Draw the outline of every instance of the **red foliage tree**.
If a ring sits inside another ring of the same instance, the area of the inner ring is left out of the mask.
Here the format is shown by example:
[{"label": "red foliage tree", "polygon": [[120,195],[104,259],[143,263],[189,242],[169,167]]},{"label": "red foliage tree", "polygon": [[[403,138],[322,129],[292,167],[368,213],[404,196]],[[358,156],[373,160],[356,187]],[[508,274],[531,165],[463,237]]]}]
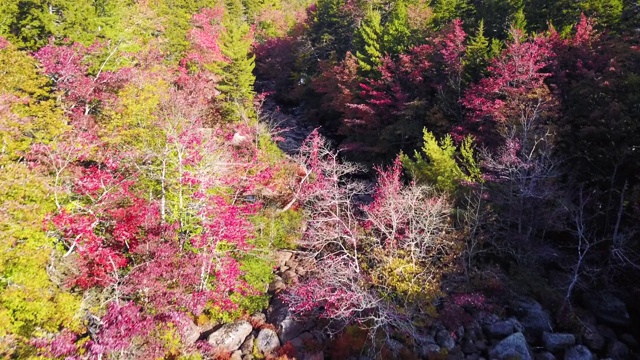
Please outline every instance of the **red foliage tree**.
[{"label": "red foliage tree", "polygon": [[39,60],[48,76],[52,79],[56,89],[62,92],[62,105],[64,110],[74,122],[84,127],[91,126],[92,122],[90,117],[99,112],[100,108],[108,105],[114,100],[117,91],[126,82],[130,70],[126,68],[116,71],[104,71],[105,66],[117,49],[113,51],[101,65],[95,74],[89,74],[88,58],[104,50],[99,42],[89,47],[86,47],[78,43],[63,45],[55,45],[52,40],[50,43],[36,52],[33,57]]}]

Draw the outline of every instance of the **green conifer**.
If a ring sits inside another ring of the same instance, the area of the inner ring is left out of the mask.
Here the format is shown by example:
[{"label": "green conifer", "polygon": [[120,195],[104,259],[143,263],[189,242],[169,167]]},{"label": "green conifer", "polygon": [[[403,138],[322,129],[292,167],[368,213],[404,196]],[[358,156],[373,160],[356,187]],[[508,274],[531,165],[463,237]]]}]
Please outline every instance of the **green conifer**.
[{"label": "green conifer", "polygon": [[255,112],[253,105],[255,77],[252,72],[255,66],[255,56],[250,53],[252,41],[249,35],[250,31],[249,25],[242,19],[243,7],[240,0],[229,0],[227,3],[224,23],[226,31],[221,35],[221,50],[229,62],[222,63],[219,69],[222,78],[217,89],[222,93],[220,97],[224,100],[223,111],[224,117],[229,120],[248,120],[255,119]]},{"label": "green conifer", "polygon": [[357,30],[355,39],[356,55],[359,66],[363,73],[368,74],[375,70],[380,64],[382,56],[380,43],[382,32],[381,19],[381,15],[379,11],[370,8],[366,13],[361,25]]},{"label": "green conifer", "polygon": [[470,38],[466,48],[465,61],[465,71],[468,78],[472,82],[479,79],[487,65],[489,56],[489,41],[484,34],[484,20],[480,20],[476,33]]},{"label": "green conifer", "polygon": [[410,46],[409,41],[411,33],[409,28],[407,8],[405,0],[400,0],[395,3],[385,27],[382,38],[383,40],[383,51],[388,54],[392,55],[396,55],[405,51]]}]

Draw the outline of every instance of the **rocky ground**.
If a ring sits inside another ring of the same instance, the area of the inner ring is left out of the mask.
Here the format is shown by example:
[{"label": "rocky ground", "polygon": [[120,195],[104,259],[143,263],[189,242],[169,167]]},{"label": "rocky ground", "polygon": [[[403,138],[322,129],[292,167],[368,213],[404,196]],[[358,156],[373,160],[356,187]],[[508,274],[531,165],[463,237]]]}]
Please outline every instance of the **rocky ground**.
[{"label": "rocky ground", "polygon": [[[407,349],[405,344],[398,341],[392,347],[398,359],[409,351],[419,359],[486,360],[492,359],[551,360],[640,359],[638,341],[630,333],[630,317],[625,304],[612,294],[594,295],[592,301],[594,316],[583,321],[580,333],[556,332],[548,310],[544,309],[538,302],[528,297],[517,297],[512,301],[510,310],[503,317],[484,311],[469,312],[473,320],[452,330],[436,324],[425,330],[425,337],[420,348]],[[277,295],[305,275],[304,261],[291,251],[279,251],[276,255],[277,267],[276,276],[269,289],[272,298],[269,308],[263,313],[257,313],[248,318],[211,329],[194,329],[194,340],[206,338],[210,344],[230,352],[233,360],[263,359],[268,355],[275,355],[283,345],[294,351],[298,360],[317,360],[330,358],[332,342],[321,323],[313,320],[295,320]],[[347,360],[368,360],[368,355],[360,355]]]}]

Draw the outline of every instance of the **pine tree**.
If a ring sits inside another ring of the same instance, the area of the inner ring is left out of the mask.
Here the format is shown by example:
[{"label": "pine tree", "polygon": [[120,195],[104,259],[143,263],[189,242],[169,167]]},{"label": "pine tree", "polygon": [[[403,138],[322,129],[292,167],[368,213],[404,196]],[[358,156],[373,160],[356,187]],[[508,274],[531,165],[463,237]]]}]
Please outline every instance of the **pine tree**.
[{"label": "pine tree", "polygon": [[354,23],[353,14],[345,11],[344,6],[344,0],[318,0],[313,23],[311,27],[310,36],[311,43],[313,44],[317,57],[322,60],[326,60],[334,54],[338,59],[342,59],[350,48],[352,40]]},{"label": "pine tree", "polygon": [[409,27],[408,21],[407,6],[404,0],[400,0],[395,3],[390,15],[389,19],[385,26],[384,25],[385,30],[382,37],[383,41],[382,43],[384,52],[391,55],[396,55],[405,51],[410,46],[409,41],[411,33]]},{"label": "pine tree", "polygon": [[381,15],[379,11],[369,8],[361,25],[356,34],[355,40],[356,54],[359,66],[363,73],[368,74],[375,70],[380,65],[382,56],[380,42],[382,34],[381,19]]},{"label": "pine tree", "polygon": [[527,29],[527,22],[525,14],[523,8],[521,8],[511,16],[510,22],[512,27],[526,34],[527,32],[526,27]]},{"label": "pine tree", "polygon": [[481,77],[488,63],[489,53],[489,41],[484,35],[484,20],[480,20],[476,33],[470,39],[466,49],[465,60],[465,71],[468,78],[473,83]]},{"label": "pine tree", "polygon": [[476,9],[476,17],[484,20],[485,32],[486,35],[493,38],[504,39],[507,37],[507,33],[509,29],[509,23],[517,12],[523,7],[523,0],[487,0],[480,2]]},{"label": "pine tree", "polygon": [[250,54],[252,42],[249,25],[242,20],[243,7],[240,0],[229,0],[227,4],[224,22],[226,30],[221,37],[221,51],[228,61],[221,65],[219,71],[222,77],[217,89],[222,93],[221,97],[224,101],[223,108],[223,114],[227,120],[245,120],[254,119],[256,115],[253,106],[255,76],[252,74],[255,66],[255,56]]},{"label": "pine tree", "polygon": [[433,26],[438,30],[456,18],[461,18],[464,20],[469,16],[469,12],[473,10],[473,7],[465,0],[438,0],[434,6]]},{"label": "pine tree", "polygon": [[447,135],[438,141],[434,135],[425,128],[423,132],[423,145],[421,152],[415,151],[413,159],[403,153],[401,157],[402,164],[413,180],[419,183],[425,182],[435,186],[438,190],[454,194],[462,182],[480,181],[481,173],[478,165],[475,160],[473,141],[470,135],[464,138],[459,148],[455,146],[451,136]]}]

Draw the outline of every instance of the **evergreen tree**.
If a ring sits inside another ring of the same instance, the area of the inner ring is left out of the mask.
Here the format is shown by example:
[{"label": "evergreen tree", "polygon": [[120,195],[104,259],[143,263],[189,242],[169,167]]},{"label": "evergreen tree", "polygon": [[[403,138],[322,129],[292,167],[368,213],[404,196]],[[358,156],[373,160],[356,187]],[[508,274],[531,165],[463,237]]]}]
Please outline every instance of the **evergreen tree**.
[{"label": "evergreen tree", "polygon": [[103,36],[108,29],[109,21],[104,21],[113,15],[105,11],[110,9],[108,5],[109,0],[90,2],[83,0],[7,0],[0,8],[0,35],[7,37],[10,41],[20,48],[34,50],[46,44],[51,36],[57,39],[67,38],[87,45],[94,42],[97,36]]},{"label": "evergreen tree", "polygon": [[527,33],[527,21],[524,12],[523,8],[520,8],[518,11],[511,16],[510,23],[512,27],[524,33]]},{"label": "evergreen tree", "polygon": [[182,54],[185,52],[189,45],[186,35],[191,25],[191,19],[192,15],[202,8],[209,7],[214,8],[217,2],[216,0],[155,0],[150,6],[152,10],[156,13],[162,25],[162,36],[167,42],[165,51],[170,54],[168,59],[176,61],[180,59]]},{"label": "evergreen tree", "polygon": [[489,53],[489,42],[484,33],[484,20],[480,20],[476,33],[470,38],[466,48],[465,61],[465,71],[468,79],[472,82],[479,80],[482,76],[488,63]]},{"label": "evergreen tree", "polygon": [[380,41],[382,36],[381,15],[379,11],[369,8],[363,20],[361,25],[356,33],[355,41],[356,55],[360,69],[366,74],[370,73],[373,71],[380,65],[382,56]]},{"label": "evergreen tree", "polygon": [[317,57],[322,60],[329,59],[333,53],[338,59],[342,59],[351,46],[354,24],[353,14],[344,10],[344,0],[319,0],[316,6],[316,10],[309,36]]},{"label": "evergreen tree", "polygon": [[221,64],[219,71],[222,77],[217,89],[222,93],[221,97],[224,101],[223,108],[223,114],[227,120],[254,119],[256,115],[253,106],[255,76],[252,74],[255,66],[255,56],[250,54],[252,42],[249,25],[242,18],[243,7],[240,0],[229,0],[227,3],[224,24],[226,29],[221,38],[221,51],[228,61]]},{"label": "evergreen tree", "polygon": [[413,159],[403,153],[401,157],[402,164],[413,180],[419,183],[425,182],[435,186],[438,190],[453,194],[464,181],[471,182],[481,180],[481,172],[475,160],[473,140],[470,136],[464,138],[458,149],[449,134],[438,141],[434,135],[425,128],[423,132],[423,146],[420,152],[415,150]]},{"label": "evergreen tree", "polygon": [[456,18],[460,18],[466,20],[470,17],[473,7],[469,4],[467,0],[439,0],[435,3],[434,7],[433,26],[438,30]]},{"label": "evergreen tree", "polygon": [[382,38],[383,49],[385,53],[392,55],[396,55],[405,51],[410,45],[409,41],[411,34],[409,27],[408,21],[407,6],[404,0],[400,0],[395,3],[388,20],[385,26]]},{"label": "evergreen tree", "polygon": [[509,22],[513,20],[514,16],[523,6],[523,0],[486,0],[477,5],[476,10],[476,17],[484,20],[485,32],[486,35],[493,38],[504,39],[507,37],[507,32],[509,28]]}]

